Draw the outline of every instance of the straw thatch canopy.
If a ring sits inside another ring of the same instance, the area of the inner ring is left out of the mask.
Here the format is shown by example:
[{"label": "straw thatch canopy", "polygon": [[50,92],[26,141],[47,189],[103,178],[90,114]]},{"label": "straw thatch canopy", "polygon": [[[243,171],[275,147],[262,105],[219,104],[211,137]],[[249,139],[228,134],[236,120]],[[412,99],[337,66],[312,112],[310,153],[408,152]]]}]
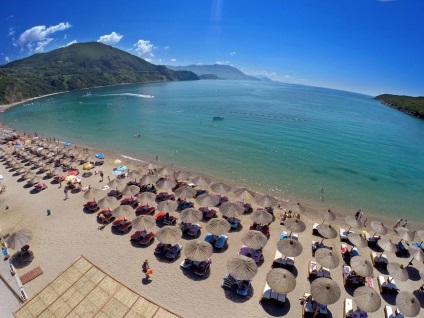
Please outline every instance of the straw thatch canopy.
[{"label": "straw thatch canopy", "polygon": [[173,244],[175,243],[181,238],[182,234],[181,230],[177,227],[175,226],[165,226],[161,228],[156,232],[156,238],[161,242],[165,244]]},{"label": "straw thatch canopy", "polygon": [[364,277],[369,277],[372,275],[373,271],[373,266],[371,262],[360,256],[355,256],[351,258],[350,264],[352,268],[352,270],[356,272],[357,275]]},{"label": "straw thatch canopy", "polygon": [[419,301],[411,292],[407,291],[403,291],[399,292],[396,298],[396,305],[402,313],[404,315],[408,317],[414,317],[418,315],[420,311],[420,303]]},{"label": "straw thatch canopy", "polygon": [[362,248],[366,247],[368,245],[367,241],[362,234],[350,233],[347,235],[349,241],[355,246]]},{"label": "straw thatch canopy", "polygon": [[37,175],[33,177],[27,182],[30,184],[35,184],[40,182],[41,181],[41,177]]},{"label": "straw thatch canopy", "polygon": [[27,169],[24,167],[19,168],[17,171],[19,174],[23,174],[23,173],[27,172]]},{"label": "straw thatch canopy", "polygon": [[292,202],[288,204],[288,209],[296,213],[300,214],[305,213],[306,209],[305,205],[304,207],[300,202],[293,203],[295,202]]},{"label": "straw thatch canopy", "polygon": [[375,231],[375,234],[382,235],[384,235],[388,233],[388,229],[387,228],[382,222],[374,221],[370,223],[371,228]]},{"label": "straw thatch canopy", "polygon": [[252,191],[246,188],[238,188],[233,191],[233,192],[237,199],[242,200],[243,202],[251,200],[254,200],[255,196],[255,193]]},{"label": "straw thatch canopy", "polygon": [[401,239],[402,240],[408,241],[410,242],[414,240],[415,233],[416,232],[404,227],[398,227],[396,230],[396,231],[398,235]]},{"label": "straw thatch canopy", "polygon": [[332,221],[336,219],[336,215],[329,209],[326,211],[322,211],[319,213],[321,217],[323,220],[324,221]]},{"label": "straw thatch canopy", "polygon": [[214,235],[220,236],[226,233],[231,229],[231,225],[226,219],[222,218],[212,218],[206,223],[206,227],[207,231]]},{"label": "straw thatch canopy", "polygon": [[278,203],[277,199],[271,196],[267,195],[265,195],[261,196],[255,197],[255,200],[258,205],[264,207],[274,207],[278,205]]},{"label": "straw thatch canopy", "polygon": [[335,268],[337,267],[339,263],[339,259],[336,253],[335,254],[332,250],[325,248],[320,248],[315,252],[315,256],[318,263],[323,267],[329,268],[330,269]]},{"label": "straw thatch canopy", "polygon": [[219,193],[221,195],[225,193],[227,193],[231,191],[231,187],[223,183],[219,182],[220,183],[214,183],[211,185],[211,189],[215,192]]},{"label": "straw thatch canopy", "polygon": [[331,225],[327,224],[320,224],[317,226],[317,230],[321,236],[327,239],[332,239],[338,236],[338,234],[337,232]]},{"label": "straw thatch canopy", "polygon": [[211,184],[211,180],[205,177],[202,176],[198,176],[194,178],[193,177],[192,182],[195,184],[199,186],[209,186]]},{"label": "straw thatch canopy", "polygon": [[352,216],[349,216],[344,219],[344,220],[346,224],[350,227],[348,231],[352,228],[358,229],[362,228],[363,225],[361,221]]},{"label": "straw thatch canopy", "polygon": [[141,178],[143,174],[141,171],[137,170],[131,170],[133,171],[129,172],[127,178],[136,180],[137,179]]},{"label": "straw thatch canopy", "polygon": [[179,197],[192,198],[197,194],[197,192],[194,188],[187,186],[182,186],[178,188],[173,192]]},{"label": "straw thatch canopy", "polygon": [[27,229],[23,229],[15,232],[10,235],[6,240],[8,247],[14,250],[20,250],[21,248],[29,243],[33,236],[31,231]]},{"label": "straw thatch canopy", "polygon": [[153,184],[158,180],[158,176],[153,174],[147,174],[143,176],[142,176],[140,180],[140,182],[142,185]]},{"label": "straw thatch canopy", "polygon": [[340,288],[334,280],[327,278],[318,278],[311,283],[311,294],[314,300],[321,304],[329,305],[334,303],[338,301],[341,295],[341,291]]},{"label": "straw thatch canopy", "polygon": [[219,209],[222,214],[227,217],[235,217],[244,213],[244,208],[242,204],[238,202],[226,202],[222,204]]},{"label": "straw thatch canopy", "polygon": [[106,196],[98,201],[97,204],[100,209],[113,208],[118,202],[116,198],[111,196]]},{"label": "straw thatch canopy", "polygon": [[158,168],[158,166],[157,165],[152,163],[153,162],[149,162],[145,164],[144,167],[145,169],[150,170],[154,170]]},{"label": "straw thatch canopy", "polygon": [[424,230],[419,230],[415,232],[415,235],[418,240],[423,241],[424,241]]},{"label": "straw thatch canopy", "polygon": [[381,239],[377,241],[377,245],[385,251],[388,252],[393,253],[397,252],[398,249],[395,243],[393,243],[391,239],[385,238],[381,238]]},{"label": "straw thatch canopy", "polygon": [[237,280],[250,280],[257,274],[258,268],[254,260],[248,257],[239,255],[228,260],[227,265],[227,269],[231,276]]},{"label": "straw thatch canopy", "polygon": [[219,198],[216,196],[205,193],[197,197],[196,200],[197,203],[202,206],[216,206],[219,202]]},{"label": "straw thatch canopy", "polygon": [[284,225],[288,231],[295,233],[301,233],[305,231],[306,227],[305,223],[303,221],[296,218],[289,218],[291,219],[287,219],[284,223]]},{"label": "straw thatch canopy", "polygon": [[31,171],[30,171],[26,173],[22,176],[24,179],[30,179],[34,177],[35,176],[35,172]]},{"label": "straw thatch canopy", "polygon": [[424,253],[421,249],[420,247],[416,246],[410,246],[408,250],[411,256],[415,259],[420,262],[423,262],[424,260]]},{"label": "straw thatch canopy", "polygon": [[126,196],[135,196],[140,192],[140,188],[138,186],[134,185],[129,185],[122,189],[121,193]]},{"label": "straw thatch canopy", "polygon": [[265,246],[267,242],[267,238],[262,232],[253,230],[250,230],[246,232],[241,236],[241,242],[248,247],[252,249],[261,249]]},{"label": "straw thatch canopy", "polygon": [[150,215],[143,215],[139,216],[132,221],[132,227],[136,229],[137,230],[146,230],[151,228],[156,225],[156,221],[154,217]]},{"label": "straw thatch canopy", "polygon": [[158,189],[163,190],[169,190],[173,189],[176,185],[176,182],[174,180],[168,179],[163,179],[159,181],[158,181],[156,185]]},{"label": "straw thatch canopy", "polygon": [[367,286],[361,286],[363,287],[358,287],[354,292],[354,299],[356,303],[357,307],[366,312],[376,312],[381,306],[381,298],[379,294],[379,293],[372,288]]},{"label": "straw thatch canopy", "polygon": [[128,217],[134,213],[134,210],[128,205],[120,205],[112,210],[112,216],[116,218]]},{"label": "straw thatch canopy", "polygon": [[210,243],[203,241],[192,241],[188,243],[187,243],[184,248],[184,253],[187,258],[194,261],[204,261],[208,260],[211,256],[213,252],[213,247]]},{"label": "straw thatch canopy", "polygon": [[165,166],[157,170],[157,174],[163,177],[168,177],[173,175],[174,171]]},{"label": "straw thatch canopy", "polygon": [[180,212],[180,220],[181,218],[182,222],[189,223],[194,223],[200,221],[203,217],[203,216],[202,212],[196,209],[192,208],[188,208],[183,210]]},{"label": "straw thatch canopy", "polygon": [[387,269],[388,271],[390,276],[394,278],[393,279],[403,282],[407,281],[409,278],[408,272],[407,271],[403,264],[396,263],[394,262],[390,262],[389,264],[388,262]]},{"label": "straw thatch canopy", "polygon": [[93,199],[97,200],[98,199],[102,197],[104,195],[100,189],[90,187],[84,194],[84,198],[88,200]]},{"label": "straw thatch canopy", "polygon": [[296,257],[300,255],[302,253],[303,249],[301,243],[296,240],[294,240],[290,238],[284,238],[286,239],[279,240],[277,243],[277,248],[280,253],[286,256],[291,257]]},{"label": "straw thatch canopy", "polygon": [[174,176],[175,180],[188,180],[190,178],[190,174],[184,171],[178,171],[174,173]]},{"label": "straw thatch canopy", "polygon": [[289,293],[295,289],[296,285],[296,279],[292,273],[285,269],[281,268],[274,268],[269,271],[266,277],[266,281],[270,288],[276,293],[285,294]]},{"label": "straw thatch canopy", "polygon": [[107,183],[107,184],[110,188],[114,189],[118,188],[118,189],[122,190],[122,189],[125,185],[124,181],[122,180],[124,179],[112,179],[112,180]]},{"label": "straw thatch canopy", "polygon": [[273,215],[271,215],[268,211],[264,210],[255,210],[250,216],[251,220],[256,223],[261,224],[267,224],[271,223],[273,219]]},{"label": "straw thatch canopy", "polygon": [[154,193],[148,192],[143,192],[137,196],[137,200],[141,205],[146,204],[150,206],[151,205],[155,205],[156,203],[156,196]]},{"label": "straw thatch canopy", "polygon": [[167,201],[163,201],[158,204],[157,209],[162,212],[165,212],[170,213],[176,211],[176,210],[178,207],[178,203],[172,200],[165,200]]}]

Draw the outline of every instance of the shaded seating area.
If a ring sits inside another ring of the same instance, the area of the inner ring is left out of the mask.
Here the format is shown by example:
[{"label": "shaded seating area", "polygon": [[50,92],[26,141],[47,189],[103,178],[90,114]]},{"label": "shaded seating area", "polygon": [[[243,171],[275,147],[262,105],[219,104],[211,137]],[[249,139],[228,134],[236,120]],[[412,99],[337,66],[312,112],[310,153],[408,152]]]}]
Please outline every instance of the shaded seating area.
[{"label": "shaded seating area", "polygon": [[249,229],[252,230],[260,231],[261,232],[266,236],[268,237],[270,233],[269,232],[269,225],[265,225],[259,224],[255,222],[254,223],[250,225]]},{"label": "shaded seating area", "polygon": [[240,249],[238,254],[242,256],[246,256],[251,258],[256,262],[254,263],[258,264],[263,261],[264,257],[263,259],[262,249],[254,249],[247,247],[249,246],[242,245],[242,246]]},{"label": "shaded seating area", "polygon": [[152,206],[151,208],[148,204],[144,204],[139,206],[138,206],[136,210],[135,209],[136,214],[141,215],[154,215],[156,208]]},{"label": "shaded seating area", "polygon": [[222,217],[224,218],[230,223],[231,227],[231,229],[238,229],[240,225],[241,220],[237,218],[229,218],[225,216]]},{"label": "shaded seating area", "polygon": [[210,219],[216,217],[217,215],[217,211],[214,209],[210,209],[207,207],[203,206],[198,209],[202,212],[204,218],[206,219]]},{"label": "shaded seating area", "polygon": [[343,312],[344,316],[342,317],[347,318],[367,318],[368,316],[368,314],[364,311],[359,309],[353,310],[353,304],[352,299],[346,298],[344,302],[344,310]]},{"label": "shaded seating area", "polygon": [[309,293],[304,293],[304,294],[300,299],[300,303],[302,306],[302,317],[327,317],[328,312],[327,307],[326,305],[318,303],[318,302],[313,299],[311,294]]},{"label": "shaded seating area", "polygon": [[155,235],[155,233],[153,232],[148,232],[145,230],[139,230],[132,234],[130,240],[137,241],[139,244],[144,245],[149,245],[153,242]]},{"label": "shaded seating area", "polygon": [[374,287],[373,281],[371,277],[365,277],[358,275],[357,275],[355,271],[353,271],[351,267],[347,265],[344,265],[342,269],[343,280],[343,284],[346,286],[363,286]]},{"label": "shaded seating area", "polygon": [[405,317],[398,308],[393,309],[391,306],[387,305],[386,304],[384,308],[385,318],[403,318]]},{"label": "shaded seating area", "polygon": [[378,275],[378,282],[380,293],[387,293],[398,294],[399,290],[396,285],[396,283],[393,277],[388,276],[386,279],[383,275]]},{"label": "shaded seating area", "polygon": [[177,221],[178,218],[169,214],[170,213],[160,212],[154,216],[157,222],[160,222],[167,225],[175,225]]},{"label": "shaded seating area", "polygon": [[341,246],[341,250],[342,258],[346,261],[351,260],[349,259],[355,256],[359,256],[360,255],[358,249],[355,247],[349,250],[348,246],[346,244],[342,243]]},{"label": "shaded seating area", "polygon": [[222,249],[228,244],[228,236],[224,235],[217,236],[210,233],[208,233],[205,238],[204,240],[212,245],[217,248]]},{"label": "shaded seating area", "polygon": [[210,257],[208,260],[204,261],[193,261],[187,258],[181,262],[180,267],[183,269],[190,269],[194,271],[194,273],[200,276],[204,276],[207,272],[209,270],[211,263],[212,265],[212,260]]},{"label": "shaded seating area", "polygon": [[354,231],[347,231],[343,228],[340,228],[339,233],[340,240],[343,242],[343,241],[346,242],[348,241],[348,236],[350,233],[354,233]]},{"label": "shaded seating area", "polygon": [[316,262],[311,260],[309,263],[308,268],[308,279],[312,279],[310,280],[320,277],[332,278],[330,272],[328,268],[322,267],[319,270]]},{"label": "shaded seating area", "polygon": [[263,292],[261,300],[260,298],[260,303],[265,302],[274,302],[278,304],[284,305],[286,301],[286,294],[282,294],[272,291],[272,290],[266,282],[265,285]]},{"label": "shaded seating area", "polygon": [[295,261],[294,257],[283,257],[282,253],[281,252],[277,250],[275,256],[274,255],[274,260],[271,266],[273,268],[284,268],[291,271],[292,269],[293,271]]},{"label": "shaded seating area", "polygon": [[388,261],[386,254],[384,254],[384,253],[380,255],[375,252],[371,252],[371,261],[374,267],[375,266],[387,267]]},{"label": "shaded seating area", "polygon": [[290,238],[296,240],[298,240],[298,236],[297,234],[293,234],[289,235],[286,231],[283,231],[280,235],[280,241],[281,239]]}]

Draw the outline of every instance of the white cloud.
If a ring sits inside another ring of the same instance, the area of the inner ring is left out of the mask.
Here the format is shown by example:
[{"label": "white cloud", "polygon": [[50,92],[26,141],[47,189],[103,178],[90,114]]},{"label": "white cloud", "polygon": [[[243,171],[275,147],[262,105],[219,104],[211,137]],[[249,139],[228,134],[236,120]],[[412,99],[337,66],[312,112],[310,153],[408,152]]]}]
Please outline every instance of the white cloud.
[{"label": "white cloud", "polygon": [[169,48],[169,46],[165,46],[164,49],[164,50],[168,50]]},{"label": "white cloud", "polygon": [[222,65],[230,65],[230,62],[228,61],[216,61],[215,64]]},{"label": "white cloud", "polygon": [[73,44],[77,43],[77,40],[74,40],[65,45],[65,47],[66,47]]},{"label": "white cloud", "polygon": [[232,56],[238,54],[234,51],[232,52],[228,53]]},{"label": "white cloud", "polygon": [[134,44],[135,50],[139,56],[143,58],[148,61],[151,61],[151,57],[154,57],[154,55],[152,51],[156,48],[150,41],[141,39],[136,43]]},{"label": "white cloud", "polygon": [[262,71],[261,70],[260,74],[269,78],[277,78],[278,76],[276,72]]},{"label": "white cloud", "polygon": [[5,60],[6,62],[10,62],[10,58],[7,56],[6,55]]},{"label": "white cloud", "polygon": [[71,26],[69,22],[63,22],[53,26],[48,27],[44,26],[35,26],[23,32],[19,37],[17,44],[21,46],[21,47],[26,46],[31,52],[34,46],[37,53],[43,52],[45,46],[55,39],[50,37],[48,37],[57,32],[65,30],[70,28]]},{"label": "white cloud", "polygon": [[173,58],[169,61],[174,62],[178,61],[174,58]]},{"label": "white cloud", "polygon": [[285,79],[290,79],[291,77],[291,76],[287,74],[285,75],[284,76]]},{"label": "white cloud", "polygon": [[9,30],[8,36],[13,36],[15,33],[14,27],[10,27]]},{"label": "white cloud", "polygon": [[153,60],[150,58],[144,58],[145,61],[150,62]]},{"label": "white cloud", "polygon": [[122,39],[123,35],[118,34],[120,33],[112,32],[111,34],[107,35],[100,36],[100,38],[96,41],[99,42],[110,45],[117,43]]}]

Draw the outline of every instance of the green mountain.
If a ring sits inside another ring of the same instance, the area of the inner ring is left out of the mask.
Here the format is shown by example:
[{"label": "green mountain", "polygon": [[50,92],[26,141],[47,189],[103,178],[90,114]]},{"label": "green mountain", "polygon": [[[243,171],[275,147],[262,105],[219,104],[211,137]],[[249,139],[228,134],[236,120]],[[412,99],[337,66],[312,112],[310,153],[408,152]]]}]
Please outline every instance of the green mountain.
[{"label": "green mountain", "polygon": [[190,71],[194,73],[199,76],[208,74],[209,76],[212,74],[221,79],[234,80],[251,80],[258,81],[259,79],[255,77],[247,75],[242,72],[236,68],[228,65],[215,64],[213,65],[199,65],[177,66],[166,66],[175,71],[183,70]]},{"label": "green mountain", "polygon": [[12,62],[0,67],[0,104],[6,104],[21,101],[28,98],[59,92],[90,88],[98,86],[104,86],[131,83],[188,80],[199,80],[198,76],[192,72],[184,71],[175,72],[164,66],[154,65],[138,57],[126,52],[98,42],[90,42],[88,43],[78,43],[46,53],[36,54],[24,59]]},{"label": "green mountain", "polygon": [[416,97],[396,95],[384,94],[375,97],[375,99],[386,105],[418,118],[424,119],[424,96]]}]

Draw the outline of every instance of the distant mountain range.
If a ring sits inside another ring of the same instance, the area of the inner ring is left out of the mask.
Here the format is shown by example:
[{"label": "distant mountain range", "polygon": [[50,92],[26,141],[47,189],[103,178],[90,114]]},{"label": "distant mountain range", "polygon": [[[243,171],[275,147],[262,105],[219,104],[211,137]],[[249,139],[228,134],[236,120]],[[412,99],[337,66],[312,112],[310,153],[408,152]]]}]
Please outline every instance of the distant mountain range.
[{"label": "distant mountain range", "polygon": [[24,59],[12,62],[0,67],[0,104],[7,104],[21,101],[25,99],[53,93],[103,86],[133,83],[188,80],[198,80],[199,76],[189,71],[173,71],[164,66],[154,65],[138,57],[126,52],[98,42],[91,42],[87,43],[78,43],[46,53],[36,54]]},{"label": "distant mountain range", "polygon": [[[256,77],[245,74],[238,69],[229,65],[215,64],[213,65],[195,65],[179,66],[175,66],[167,65],[167,67],[175,71],[180,71],[184,70],[186,71],[190,71],[202,78],[215,79],[238,80],[244,80],[259,81],[260,79]],[[214,74],[217,78],[212,78]]]}]

